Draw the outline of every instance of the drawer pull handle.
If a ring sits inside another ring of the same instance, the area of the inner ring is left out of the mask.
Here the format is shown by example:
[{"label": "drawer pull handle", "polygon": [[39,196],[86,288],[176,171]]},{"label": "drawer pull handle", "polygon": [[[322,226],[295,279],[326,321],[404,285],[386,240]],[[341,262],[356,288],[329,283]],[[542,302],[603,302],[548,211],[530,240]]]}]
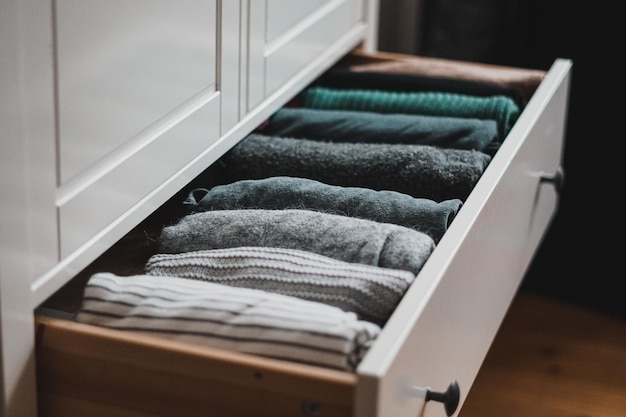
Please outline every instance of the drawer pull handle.
[{"label": "drawer pull handle", "polygon": [[564,185],[565,177],[564,169],[560,166],[559,166],[553,175],[542,173],[540,177],[540,182],[545,182],[553,184],[558,194],[560,194],[562,190]]},{"label": "drawer pull handle", "polygon": [[321,415],[321,406],[318,402],[312,401],[303,401],[302,406],[302,414],[307,417],[317,417]]},{"label": "drawer pull handle", "polygon": [[460,389],[457,381],[453,380],[450,384],[445,392],[437,392],[427,389],[425,399],[426,402],[433,400],[433,401],[442,402],[444,406],[447,416],[452,416],[456,410],[458,406],[460,398]]}]

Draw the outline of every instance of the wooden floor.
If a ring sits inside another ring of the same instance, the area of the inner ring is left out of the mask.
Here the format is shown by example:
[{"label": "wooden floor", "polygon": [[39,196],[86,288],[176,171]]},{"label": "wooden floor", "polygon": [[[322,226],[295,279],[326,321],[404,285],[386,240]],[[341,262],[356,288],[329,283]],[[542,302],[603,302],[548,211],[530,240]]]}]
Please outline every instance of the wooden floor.
[{"label": "wooden floor", "polygon": [[505,319],[466,401],[458,417],[626,417],[626,319],[603,314],[590,309],[525,292],[519,292]]}]

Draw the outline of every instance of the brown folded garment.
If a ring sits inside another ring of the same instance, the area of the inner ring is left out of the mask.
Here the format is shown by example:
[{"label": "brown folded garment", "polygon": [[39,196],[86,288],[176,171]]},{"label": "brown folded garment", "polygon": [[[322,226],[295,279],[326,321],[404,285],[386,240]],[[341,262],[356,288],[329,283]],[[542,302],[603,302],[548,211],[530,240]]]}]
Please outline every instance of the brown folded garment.
[{"label": "brown folded garment", "polygon": [[353,71],[383,72],[405,74],[412,74],[425,76],[457,78],[457,79],[477,81],[509,88],[518,88],[523,94],[523,104],[526,104],[546,74],[545,71],[493,65],[428,57],[419,57],[415,56],[390,60],[380,61],[370,63],[353,65],[348,68]]}]

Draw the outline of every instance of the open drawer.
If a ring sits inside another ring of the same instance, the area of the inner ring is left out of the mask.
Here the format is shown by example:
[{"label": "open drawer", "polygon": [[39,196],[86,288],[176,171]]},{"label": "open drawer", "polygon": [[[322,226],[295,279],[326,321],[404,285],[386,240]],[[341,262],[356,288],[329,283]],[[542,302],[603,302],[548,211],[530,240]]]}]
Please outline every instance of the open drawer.
[{"label": "open drawer", "polygon": [[[558,59],[544,77],[461,209],[389,319],[373,346],[353,373],[288,362],[88,325],[49,315],[38,316],[36,320],[37,360],[39,406],[40,416],[230,416],[336,416],[375,417],[443,416],[458,413],[522,278],[557,208],[562,150],[567,109],[571,61]],[[388,54],[373,56],[358,53],[350,58],[362,61],[405,59],[411,58]]]}]

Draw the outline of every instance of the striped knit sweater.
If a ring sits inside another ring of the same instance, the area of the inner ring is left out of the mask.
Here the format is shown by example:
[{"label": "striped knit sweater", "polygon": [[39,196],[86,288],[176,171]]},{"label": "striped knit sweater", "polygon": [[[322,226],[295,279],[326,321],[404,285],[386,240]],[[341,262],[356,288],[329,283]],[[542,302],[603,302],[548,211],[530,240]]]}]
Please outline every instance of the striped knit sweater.
[{"label": "striped knit sweater", "polygon": [[372,323],[358,320],[356,314],[324,304],[258,290],[239,288],[175,277],[138,275],[123,277],[108,273],[99,273],[90,277],[85,288],[82,308],[75,319],[79,322],[122,330],[146,333],[166,338],[235,351],[350,371],[354,371],[380,332],[380,327]]}]

